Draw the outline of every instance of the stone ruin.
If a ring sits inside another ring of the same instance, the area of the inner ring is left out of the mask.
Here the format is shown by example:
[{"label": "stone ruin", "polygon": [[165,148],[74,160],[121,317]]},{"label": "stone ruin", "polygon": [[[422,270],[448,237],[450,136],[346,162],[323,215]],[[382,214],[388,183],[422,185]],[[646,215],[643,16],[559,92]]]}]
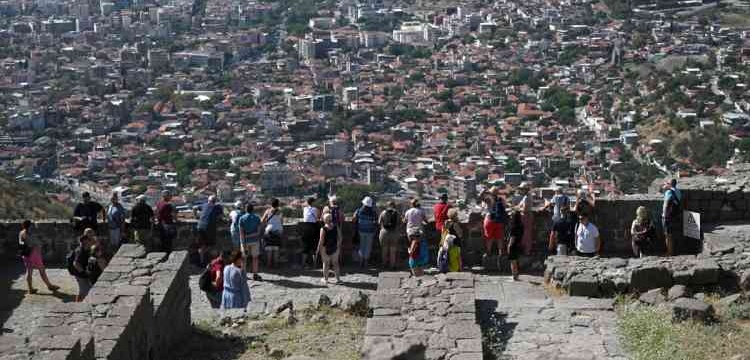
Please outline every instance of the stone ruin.
[{"label": "stone ruin", "polygon": [[476,314],[474,275],[467,272],[442,274],[434,276],[429,275],[419,278],[412,278],[407,272],[396,272],[379,274],[377,293],[369,300],[373,315],[367,322],[363,350],[366,360],[417,359],[482,360],[482,337]]},{"label": "stone ruin", "polygon": [[172,347],[191,333],[189,274],[186,251],[177,251],[170,253],[147,253],[143,247],[124,243],[110,262],[83,303],[61,303],[51,308],[40,320],[37,328],[27,337],[21,338],[10,335],[0,337],[0,358],[11,360],[136,360],[159,359]]}]

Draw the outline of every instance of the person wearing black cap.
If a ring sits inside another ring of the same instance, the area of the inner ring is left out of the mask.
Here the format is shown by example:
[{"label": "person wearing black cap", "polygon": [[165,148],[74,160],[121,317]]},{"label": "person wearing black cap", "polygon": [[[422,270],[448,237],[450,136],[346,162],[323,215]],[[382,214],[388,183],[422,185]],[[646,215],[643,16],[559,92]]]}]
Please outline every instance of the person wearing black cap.
[{"label": "person wearing black cap", "polygon": [[104,207],[100,204],[91,200],[90,193],[84,192],[82,195],[83,202],[77,204],[74,210],[74,223],[77,232],[81,232],[87,228],[97,229],[97,219],[100,214],[103,220],[107,219]]}]

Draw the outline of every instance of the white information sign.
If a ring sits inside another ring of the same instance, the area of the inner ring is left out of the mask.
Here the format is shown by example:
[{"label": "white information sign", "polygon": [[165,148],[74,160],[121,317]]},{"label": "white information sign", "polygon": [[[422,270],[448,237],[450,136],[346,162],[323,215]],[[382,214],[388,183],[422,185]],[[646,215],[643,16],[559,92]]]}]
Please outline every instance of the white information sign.
[{"label": "white information sign", "polygon": [[700,240],[701,236],[700,213],[696,212],[688,211],[683,211],[683,236],[692,238]]}]

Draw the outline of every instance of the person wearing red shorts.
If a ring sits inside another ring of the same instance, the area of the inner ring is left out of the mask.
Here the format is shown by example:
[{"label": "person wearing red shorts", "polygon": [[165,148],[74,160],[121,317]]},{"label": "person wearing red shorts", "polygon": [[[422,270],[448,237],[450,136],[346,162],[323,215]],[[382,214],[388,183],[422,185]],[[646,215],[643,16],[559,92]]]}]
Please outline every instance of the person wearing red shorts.
[{"label": "person wearing red shorts", "polygon": [[489,211],[484,220],[483,227],[483,236],[485,243],[485,252],[484,257],[489,257],[492,251],[493,244],[497,243],[498,251],[498,255],[504,255],[506,250],[505,247],[505,225],[507,221],[507,215],[505,207],[504,200],[499,193],[499,189],[493,186],[485,197],[485,202]]}]

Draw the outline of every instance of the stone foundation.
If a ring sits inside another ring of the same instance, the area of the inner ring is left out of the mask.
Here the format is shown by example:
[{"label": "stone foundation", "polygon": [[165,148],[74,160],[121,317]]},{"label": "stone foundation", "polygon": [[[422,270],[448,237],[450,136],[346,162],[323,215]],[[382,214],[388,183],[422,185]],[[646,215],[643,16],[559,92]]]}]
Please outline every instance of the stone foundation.
[{"label": "stone foundation", "polygon": [[470,360],[482,360],[481,330],[477,323],[474,287],[474,275],[470,273],[452,273],[412,278],[406,272],[380,273],[377,292],[369,302],[374,316],[367,321],[363,351],[366,359],[380,359],[387,350],[407,349],[423,346],[425,359]]},{"label": "stone foundation", "polygon": [[119,250],[88,295],[83,303],[65,303],[57,305],[42,317],[38,326],[27,339],[15,338],[12,345],[0,342],[0,358],[7,359],[135,360],[158,359],[180,340],[184,339],[191,329],[190,308],[189,277],[186,251],[178,251],[170,254],[160,253],[146,253],[145,248],[135,245],[125,244]]}]

